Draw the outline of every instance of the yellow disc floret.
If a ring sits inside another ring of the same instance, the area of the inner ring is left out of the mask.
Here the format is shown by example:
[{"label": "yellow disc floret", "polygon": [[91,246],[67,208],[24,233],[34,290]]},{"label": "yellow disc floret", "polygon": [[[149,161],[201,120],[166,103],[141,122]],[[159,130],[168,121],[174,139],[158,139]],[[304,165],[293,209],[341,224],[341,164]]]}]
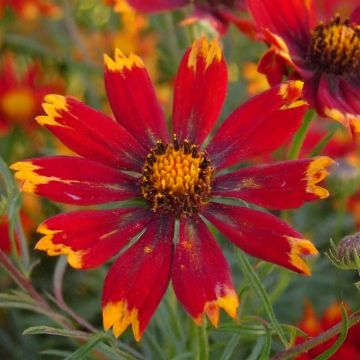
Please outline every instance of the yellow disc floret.
[{"label": "yellow disc floret", "polygon": [[320,23],[314,30],[312,34],[312,40],[308,56],[309,62],[317,69],[324,72],[343,76],[347,78],[358,78],[360,74],[360,26],[355,24],[351,23],[349,19],[341,20],[340,16],[336,16],[327,24]]},{"label": "yellow disc floret", "polygon": [[203,152],[198,151],[198,147],[191,144],[187,139],[180,147],[175,134],[173,144],[168,144],[158,141],[156,146],[151,150],[146,160],[143,171],[143,176],[141,180],[141,187],[144,198],[151,202],[154,211],[165,210],[174,212],[178,215],[195,213],[200,205],[204,203],[210,195],[211,183],[211,179],[213,172],[213,168]]}]

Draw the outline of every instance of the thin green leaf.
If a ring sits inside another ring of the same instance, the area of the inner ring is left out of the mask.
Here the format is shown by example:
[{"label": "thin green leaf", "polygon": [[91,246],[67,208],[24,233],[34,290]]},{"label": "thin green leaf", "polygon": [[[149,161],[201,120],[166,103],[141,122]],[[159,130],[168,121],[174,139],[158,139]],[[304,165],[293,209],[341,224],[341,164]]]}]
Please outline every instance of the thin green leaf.
[{"label": "thin green leaf", "polygon": [[104,333],[97,333],[90,338],[89,341],[74,352],[65,358],[65,360],[83,360],[86,355],[98,345],[108,338],[108,335]]},{"label": "thin green leaf", "polygon": [[335,129],[331,131],[320,140],[320,141],[314,148],[311,152],[310,155],[310,157],[318,156],[326,146],[329,143],[336,132],[336,129]]},{"label": "thin green leaf", "polygon": [[288,345],[288,341],[283,330],[278,322],[274,312],[268,295],[259,278],[257,274],[251,265],[246,255],[240,250],[236,249],[237,256],[242,271],[249,283],[253,288],[254,292],[258,295],[262,302],[265,311],[269,319],[272,326],[286,348]]},{"label": "thin green leaf", "polygon": [[348,317],[345,309],[343,305],[341,306],[342,320],[342,329],[340,334],[335,343],[328,349],[323,353],[315,358],[314,360],[326,360],[336,353],[336,352],[344,342],[346,338],[348,332],[349,326]]},{"label": "thin green leaf", "polygon": [[30,327],[26,329],[23,331],[23,335],[43,335],[43,334],[59,336],[75,338],[80,339],[87,339],[89,338],[89,334],[81,331],[64,329],[59,328],[55,328],[47,326],[33,326],[35,327]]},{"label": "thin green leaf", "polygon": [[304,141],[312,120],[314,116],[314,112],[313,110],[309,110],[305,115],[302,124],[300,128],[295,135],[291,144],[290,149],[288,153],[288,159],[291,160],[296,160],[298,157]]},{"label": "thin green leaf", "polygon": [[262,351],[259,357],[259,360],[268,360],[270,357],[271,345],[272,341],[271,337],[271,333],[268,329],[264,338],[264,347],[263,345]]},{"label": "thin green leaf", "polygon": [[62,350],[54,349],[47,349],[49,350],[45,350],[38,353],[41,355],[47,355],[53,357],[59,357],[63,359],[64,358],[70,354],[71,354],[71,352]]},{"label": "thin green leaf", "polygon": [[230,340],[227,344],[220,359],[218,360],[229,360],[234,352],[241,338],[240,335],[235,334],[235,335],[232,336]]}]

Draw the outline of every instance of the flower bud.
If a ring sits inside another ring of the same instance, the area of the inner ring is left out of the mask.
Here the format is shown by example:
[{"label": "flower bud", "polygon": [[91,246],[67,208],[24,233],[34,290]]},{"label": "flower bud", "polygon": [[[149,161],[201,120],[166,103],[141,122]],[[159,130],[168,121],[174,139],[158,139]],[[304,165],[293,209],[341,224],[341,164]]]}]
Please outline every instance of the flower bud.
[{"label": "flower bud", "polygon": [[360,232],[358,232],[352,235],[349,235],[343,238],[338,245],[337,251],[339,260],[350,265],[350,263],[356,262],[356,257],[359,258],[360,254]]}]

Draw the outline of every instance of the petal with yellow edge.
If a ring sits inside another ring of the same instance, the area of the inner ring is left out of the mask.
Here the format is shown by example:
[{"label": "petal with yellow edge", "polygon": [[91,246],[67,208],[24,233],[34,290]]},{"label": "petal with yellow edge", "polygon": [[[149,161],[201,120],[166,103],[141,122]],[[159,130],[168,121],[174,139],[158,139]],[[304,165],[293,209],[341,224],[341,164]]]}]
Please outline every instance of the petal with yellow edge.
[{"label": "petal with yellow edge", "polygon": [[136,197],[138,192],[134,178],[119,171],[94,161],[76,157],[66,156],[50,156],[26,161],[18,162],[10,166],[11,169],[16,171],[15,175],[16,179],[20,181],[22,191],[45,196],[52,200],[69,204],[88,205],[99,204],[111,201],[118,201]]},{"label": "petal with yellow edge", "polygon": [[104,330],[112,328],[114,335],[118,337],[130,326],[132,327],[134,338],[139,341],[151,318],[162,298],[169,284],[173,249],[174,218],[166,215],[160,216],[153,215],[148,227],[140,239],[119,257],[109,270],[105,280],[102,301]]},{"label": "petal with yellow edge", "polygon": [[109,102],[117,122],[120,124],[148,150],[160,139],[168,143],[169,138],[164,115],[159,103],[156,98],[152,83],[142,61],[138,56],[131,54],[127,56],[118,49],[116,49],[114,58],[104,55],[105,73],[105,86]]},{"label": "petal with yellow edge", "polygon": [[244,168],[215,178],[212,187],[212,194],[216,196],[223,196],[237,198],[267,208],[280,210],[300,207],[306,202],[325,198],[329,196],[328,190],[318,184],[330,173],[326,170],[335,162],[328,157],[323,156],[315,158],[291,161],[278,162],[274,164],[253,166]]},{"label": "petal with yellow edge", "polygon": [[309,255],[316,255],[318,252],[312,242],[302,238],[301,234],[292,228],[287,224],[273,215],[263,212],[247,208],[216,203],[210,203],[204,210],[203,215],[210,221],[233,243],[247,253],[253,256],[284,267],[304,275],[311,275],[310,270],[303,257]]},{"label": "petal with yellow edge", "polygon": [[145,150],[132,135],[120,125],[104,114],[92,108],[73,98],[53,94],[46,96],[43,105],[45,115],[38,116],[36,119],[40,125],[44,126],[63,142],[67,147],[81,156],[101,163],[112,167],[141,172],[144,161],[147,154]]},{"label": "petal with yellow edge", "polygon": [[287,82],[273,87],[254,97],[236,109],[224,122],[220,127],[211,141],[207,148],[210,158],[217,169],[229,167],[238,163],[243,160],[247,160],[256,156],[269,154],[291,139],[301,124],[304,114],[308,107],[305,101],[301,100],[302,94],[303,82],[295,80]]},{"label": "petal with yellow edge", "polygon": [[85,269],[94,268],[102,264],[118,253],[122,247],[126,245],[132,238],[143,230],[149,221],[151,217],[150,213],[144,209],[140,208],[127,208],[125,209],[91,211],[77,211],[61,214],[46,220],[36,230],[44,236],[36,244],[35,249],[38,250],[46,251],[48,256],[67,255],[69,264],[73,267]]},{"label": "petal with yellow edge", "polygon": [[211,234],[206,225],[198,216],[194,216],[181,219],[180,224],[180,235],[178,244],[176,246],[172,271],[172,284],[177,297],[186,310],[194,319],[196,323],[200,324],[205,314],[207,315],[210,321],[215,327],[219,324],[220,308],[226,311],[230,317],[236,318],[239,301],[238,297],[233,285],[229,267],[225,258],[219,246]]},{"label": "petal with yellow edge", "polygon": [[179,67],[175,85],[173,115],[173,130],[177,135],[180,142],[187,139],[196,144],[201,145],[213,128],[221,112],[225,99],[227,88],[227,72],[226,65],[219,42],[215,39],[210,41],[203,37],[195,41],[190,49],[188,49],[183,58]]}]

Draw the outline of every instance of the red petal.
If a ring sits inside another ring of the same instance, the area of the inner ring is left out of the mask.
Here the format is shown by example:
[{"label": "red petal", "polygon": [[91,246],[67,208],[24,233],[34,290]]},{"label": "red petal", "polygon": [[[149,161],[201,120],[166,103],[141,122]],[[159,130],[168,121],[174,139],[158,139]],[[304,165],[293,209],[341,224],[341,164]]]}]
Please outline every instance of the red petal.
[{"label": "red petal", "polygon": [[326,168],[334,163],[329,157],[317,157],[317,158],[293,161],[288,161],[267,165],[249,167],[215,178],[212,187],[212,195],[219,196],[227,196],[241,199],[267,208],[276,209],[284,209],[297,208],[307,201],[311,201],[328,197],[329,193],[326,189],[318,185],[328,174]]},{"label": "red petal", "polygon": [[308,240],[303,239],[301,234],[294,230],[290,226],[273,215],[252,209],[215,203],[212,203],[203,210],[203,215],[211,221],[227,238],[244,251],[251,255],[282,266],[299,273],[306,275],[310,275],[310,271],[305,261],[303,260],[302,255],[316,255],[317,251],[313,244]]},{"label": "red petal", "polygon": [[148,150],[155,144],[158,139],[168,142],[168,136],[166,124],[163,112],[156,98],[153,86],[147,72],[141,59],[132,53],[127,57],[118,49],[116,49],[114,60],[105,54],[105,85],[108,98],[116,119],[125,128]]},{"label": "red petal", "polygon": [[[360,133],[360,117],[359,86],[354,86],[349,82],[338,77],[332,76],[332,77],[324,75],[321,78],[317,91],[317,107],[319,113],[340,122],[349,130],[355,133]],[[311,95],[311,89],[309,89],[308,94]],[[313,87],[315,85],[311,83]]]},{"label": "red petal", "polygon": [[217,326],[219,318],[219,311],[222,307],[231,317],[235,318],[239,301],[231,279],[230,269],[225,258],[222,253],[220,248],[212,236],[204,222],[198,217],[191,218],[187,217],[180,220],[180,238],[175,250],[174,259],[174,263],[172,271],[172,281],[175,293],[179,300],[197,323],[201,323],[204,314],[207,314],[213,325]]},{"label": "red petal", "polygon": [[181,142],[187,139],[196,144],[201,145],[212,129],[220,114],[225,98],[227,86],[227,73],[226,66],[221,49],[217,40],[209,41],[204,37],[194,42],[193,46],[188,50],[183,58],[179,68],[175,86],[173,116],[173,129]]},{"label": "red petal", "polygon": [[139,208],[129,208],[125,209],[121,209],[98,211],[76,211],[58,215],[47,220],[39,226],[37,231],[44,235],[36,245],[34,249],[46,251],[48,256],[67,255],[69,264],[75,268],[87,269],[96,267],[102,264],[119,252],[121,248],[127,244],[132,238],[142,230],[151,218],[151,214],[146,210]]},{"label": "red petal", "polygon": [[115,336],[120,336],[126,329],[131,324],[135,339],[139,341],[143,333],[166,290],[169,282],[172,257],[174,226],[174,220],[166,216],[162,218],[153,218],[145,233],[137,242],[118,258],[109,271],[105,280],[102,303],[104,328],[108,330],[112,327]]},{"label": "red petal", "polygon": [[105,115],[85,105],[79,101],[73,98],[56,95],[49,95],[45,97],[44,109],[47,115],[37,117],[37,121],[42,125],[46,127],[68,147],[80,155],[92,160],[98,161],[104,164],[117,168],[141,172],[147,152],[124,128]]},{"label": "red petal", "polygon": [[177,8],[186,5],[190,3],[190,0],[145,0],[147,1],[141,0],[127,0],[128,3],[137,10],[141,11],[142,12],[147,12],[151,13],[152,12],[168,10]]},{"label": "red petal", "polygon": [[311,1],[297,0],[247,0],[247,4],[249,11],[260,29],[268,29],[272,32],[282,37],[288,43],[289,47],[297,51],[305,51],[311,36],[310,29],[315,25],[314,20],[314,15],[312,10]]},{"label": "red petal", "polygon": [[271,153],[292,137],[300,125],[307,107],[306,103],[299,99],[302,93],[302,87],[303,83],[300,81],[289,81],[289,82],[276,86],[264,92],[248,101],[237,109],[229,116],[218,130],[207,149],[210,158],[217,169],[229,167],[243,160],[257,156]]},{"label": "red petal", "polygon": [[113,201],[118,201],[128,199],[136,196],[138,192],[137,180],[119,171],[96,162],[81,158],[66,156],[54,156],[41,158],[15,163],[10,168],[17,171],[15,177],[22,182],[22,190],[25,192],[35,193],[49,198],[52,200],[70,204],[87,205],[98,204]]}]

